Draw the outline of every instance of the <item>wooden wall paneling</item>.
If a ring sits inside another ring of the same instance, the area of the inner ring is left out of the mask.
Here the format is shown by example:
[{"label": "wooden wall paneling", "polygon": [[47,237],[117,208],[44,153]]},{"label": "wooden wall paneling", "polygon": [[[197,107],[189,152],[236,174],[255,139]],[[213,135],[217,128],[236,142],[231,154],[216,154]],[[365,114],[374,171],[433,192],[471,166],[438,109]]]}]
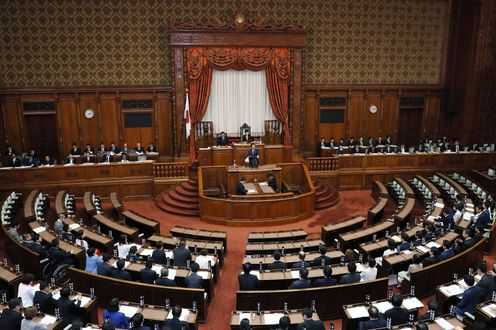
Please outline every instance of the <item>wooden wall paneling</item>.
[{"label": "wooden wall paneling", "polygon": [[[189,145],[183,133],[183,132],[185,97],[185,89],[187,84],[185,78],[186,71],[184,68],[186,59],[183,52],[187,51],[181,47],[173,47],[172,54],[173,54],[172,63],[174,63],[172,75],[173,75],[173,87],[174,95],[172,103],[174,111],[172,120],[175,124],[175,131],[173,135],[173,140],[172,140],[174,148],[173,152],[181,153],[181,155],[189,155]],[[194,130],[194,126],[190,129]]]},{"label": "wooden wall paneling", "polygon": [[[80,120],[82,131],[82,137],[81,135],[82,143],[81,148],[84,148],[88,142],[93,148],[97,149],[100,143],[100,125],[99,121],[100,117],[98,113],[99,112],[98,105],[97,97],[95,93],[80,93],[79,98]],[[84,116],[84,112],[88,109],[92,109],[95,113],[94,118],[88,119]]]},{"label": "wooden wall paneling", "polygon": [[[347,120],[346,124],[348,128],[348,138],[352,136],[358,141],[359,137],[363,135],[366,127],[367,110],[365,107],[364,99],[364,95],[362,91],[350,91],[347,100],[348,104],[347,109]],[[363,139],[368,139],[365,135]]]},{"label": "wooden wall paneling", "polygon": [[[368,137],[372,137],[375,141],[378,136],[383,136],[382,127],[382,123],[383,111],[381,99],[381,95],[374,91],[370,91],[364,95],[365,101],[366,107],[365,105],[366,121],[367,121],[365,139],[368,139]],[[369,109],[371,105],[377,106],[378,111],[374,114],[370,113]]]},{"label": "wooden wall paneling", "polygon": [[318,115],[318,94],[314,91],[305,91],[304,96],[304,110],[303,149],[306,154],[315,154],[316,150],[316,145],[317,141],[322,136],[318,136],[317,125],[319,116]]},{"label": "wooden wall paneling", "polygon": [[6,109],[5,110],[4,98],[1,98],[0,96],[0,153],[3,154],[6,149],[5,134],[4,118]]},{"label": "wooden wall paneling", "polygon": [[398,107],[398,95],[396,91],[390,91],[384,93],[382,100],[382,109],[383,107],[381,126],[382,136],[384,139],[387,135],[391,135],[393,143],[400,143],[402,142],[397,140],[398,129],[397,125]]},{"label": "wooden wall paneling", "polygon": [[20,98],[16,95],[9,95],[4,98],[4,109],[3,116],[5,132],[5,143],[10,145],[18,152],[22,151],[22,141],[20,124],[20,120],[19,118],[20,114],[19,109],[20,111]]},{"label": "wooden wall paneling", "polygon": [[[60,124],[59,129],[61,140],[60,146],[60,150],[61,158],[67,156],[73,143],[77,143],[79,147],[83,147],[80,143],[80,135],[78,123],[78,117],[76,101],[74,94],[70,93],[65,94],[59,94],[58,111],[57,110],[58,121]],[[64,160],[60,159],[62,161]]]},{"label": "wooden wall paneling", "polygon": [[119,143],[119,133],[118,106],[119,100],[116,93],[111,92],[109,93],[101,93],[100,97],[100,105],[102,133],[101,136],[102,142],[107,146],[112,142]]},{"label": "wooden wall paneling", "polygon": [[[431,137],[440,137],[440,131],[439,131],[441,123],[440,122],[441,100],[441,94],[429,94],[426,99],[426,106],[424,112],[423,135]],[[450,137],[456,135],[457,131],[453,131],[452,134],[446,135]]]},{"label": "wooden wall paneling", "polygon": [[157,141],[160,145],[160,154],[166,156],[173,156],[173,152],[174,148],[173,143],[174,128],[175,126],[172,119],[172,113],[171,94],[167,92],[158,92],[157,95],[157,103],[155,107],[156,119],[156,131]]},{"label": "wooden wall paneling", "polygon": [[301,140],[303,127],[302,122],[302,60],[302,49],[292,49],[292,59],[293,63],[292,68],[292,73],[291,90],[292,98],[290,101],[291,106],[289,110],[290,112],[290,134],[292,138],[292,144],[295,151],[299,151],[301,148]]}]

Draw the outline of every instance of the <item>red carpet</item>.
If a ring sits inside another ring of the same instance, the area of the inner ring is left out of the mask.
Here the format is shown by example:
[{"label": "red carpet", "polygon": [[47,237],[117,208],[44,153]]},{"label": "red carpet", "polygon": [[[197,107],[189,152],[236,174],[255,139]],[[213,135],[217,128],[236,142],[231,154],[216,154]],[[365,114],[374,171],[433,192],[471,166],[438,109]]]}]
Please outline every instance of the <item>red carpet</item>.
[{"label": "red carpet", "polygon": [[[238,289],[237,276],[240,270],[247,240],[247,236],[250,231],[263,231],[293,229],[302,228],[312,237],[320,237],[321,225],[338,221],[356,215],[366,216],[368,208],[375,203],[370,194],[370,189],[362,191],[341,191],[341,201],[332,208],[317,213],[312,217],[294,224],[278,226],[241,228],[228,227],[203,223],[199,218],[169,215],[157,208],[152,200],[140,201],[128,201],[124,203],[126,208],[147,216],[161,222],[161,234],[169,234],[169,229],[177,225],[226,231],[228,239],[228,252],[225,259],[225,264],[220,276],[220,280],[215,289],[215,297],[209,306],[207,323],[199,325],[199,329],[229,329],[231,311],[235,310],[235,293]],[[340,329],[340,322],[336,322],[336,329]]]}]

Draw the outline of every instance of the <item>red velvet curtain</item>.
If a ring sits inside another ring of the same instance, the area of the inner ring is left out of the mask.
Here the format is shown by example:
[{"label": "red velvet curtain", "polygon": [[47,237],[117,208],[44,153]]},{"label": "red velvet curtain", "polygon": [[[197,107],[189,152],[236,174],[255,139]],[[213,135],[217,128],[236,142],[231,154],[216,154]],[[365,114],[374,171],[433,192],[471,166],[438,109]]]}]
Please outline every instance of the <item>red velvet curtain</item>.
[{"label": "red velvet curtain", "polygon": [[190,114],[191,127],[189,156],[191,161],[196,158],[195,133],[195,126],[204,116],[207,108],[211,88],[212,68],[220,70],[226,70],[230,69],[241,70],[247,69],[252,71],[265,70],[270,103],[275,117],[283,123],[284,145],[290,145],[288,116],[290,69],[290,51],[286,48],[188,48],[187,53],[187,60]]}]

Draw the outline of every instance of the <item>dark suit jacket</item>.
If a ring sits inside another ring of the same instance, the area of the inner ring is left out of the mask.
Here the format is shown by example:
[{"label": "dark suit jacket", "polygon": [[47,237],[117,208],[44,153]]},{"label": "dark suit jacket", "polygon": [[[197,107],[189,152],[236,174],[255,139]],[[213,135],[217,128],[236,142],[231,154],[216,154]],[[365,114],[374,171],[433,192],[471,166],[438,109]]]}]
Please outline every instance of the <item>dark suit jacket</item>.
[{"label": "dark suit jacket", "polygon": [[400,307],[393,307],[385,312],[384,315],[384,319],[391,318],[391,322],[393,326],[406,323],[408,322],[409,316],[408,310],[405,309]]},{"label": "dark suit jacket", "polygon": [[485,291],[480,285],[476,285],[469,288],[463,293],[462,298],[455,308],[455,312],[458,314],[463,314],[467,312],[473,313],[475,306],[483,300],[485,296]]},{"label": "dark suit jacket", "polygon": [[228,143],[228,137],[226,136],[225,135],[223,139],[222,136],[219,136],[217,139],[217,145],[222,146],[226,146]]},{"label": "dark suit jacket", "polygon": [[478,217],[476,221],[474,222],[473,226],[477,227],[478,226],[485,228],[487,228],[490,222],[491,222],[490,217],[489,210],[485,209]]},{"label": "dark suit jacket", "polygon": [[63,263],[70,263],[70,259],[72,259],[72,257],[71,253],[61,250],[63,249],[51,247],[48,251],[48,254],[50,261],[54,262],[59,265]]},{"label": "dark suit jacket", "polygon": [[58,306],[57,300],[54,299],[52,295],[43,291],[37,291],[34,296],[33,299],[33,303],[34,305],[39,304],[39,307],[40,311],[46,314],[54,315],[55,311],[55,310]]},{"label": "dark suit jacket", "polygon": [[113,162],[114,160],[113,156],[111,155],[108,156],[108,158],[105,154],[101,159],[101,162],[105,163],[106,162]]},{"label": "dark suit jacket", "polygon": [[138,153],[144,153],[145,151],[146,150],[142,147],[138,148],[135,148],[135,151]]},{"label": "dark suit jacket", "polygon": [[[167,319],[164,323],[162,330],[183,330],[181,329],[189,330],[189,325],[188,327],[187,323],[183,322],[178,319],[172,318],[174,319]],[[183,325],[183,329],[182,327]]]},{"label": "dark suit jacket", "polygon": [[465,250],[471,247],[476,244],[476,240],[474,238],[468,237],[464,240],[462,247],[462,250]]},{"label": "dark suit jacket", "polygon": [[400,247],[400,251],[408,250],[410,247],[410,243],[408,242],[404,242],[402,243],[401,243],[399,247]]},{"label": "dark suit jacket", "polygon": [[456,228],[455,227],[454,218],[453,219],[454,213],[455,212],[450,212],[449,214],[444,217],[443,217],[438,220],[435,220],[442,223],[445,230],[449,227],[452,229]]},{"label": "dark suit jacket", "polygon": [[449,250],[443,250],[445,251],[441,252],[440,257],[442,260],[447,259],[453,256],[454,256],[454,251],[451,249],[447,249]]},{"label": "dark suit jacket", "polygon": [[78,317],[78,310],[80,306],[80,301],[77,302],[77,303],[73,300],[60,298],[58,301],[58,306],[62,320],[62,324],[64,328],[65,327],[70,324],[72,324],[73,320],[77,315]]},{"label": "dark suit jacket", "polygon": [[440,261],[440,258],[438,257],[433,256],[429,256],[425,258],[423,258],[421,264],[422,262],[423,267],[426,267],[434,264]]},{"label": "dark suit jacket", "polygon": [[252,140],[252,139],[251,135],[244,135],[244,133],[241,137],[241,142],[251,142]]},{"label": "dark suit jacket", "polygon": [[31,250],[39,254],[41,258],[41,259],[45,259],[47,256],[47,251],[41,244],[31,241],[24,241],[23,244]]},{"label": "dark suit jacket", "polygon": [[306,268],[311,267],[311,263],[307,261],[299,261],[294,263],[293,262],[292,268],[302,268],[302,267]]},{"label": "dark suit jacket", "polygon": [[70,155],[81,155],[81,149],[78,148],[77,147],[75,151],[73,148],[71,148],[69,154]]},{"label": "dark suit jacket", "polygon": [[200,290],[203,286],[203,278],[199,275],[195,273],[193,273],[191,274],[185,278],[185,284],[187,288],[200,288]]},{"label": "dark suit jacket", "polygon": [[153,284],[158,275],[154,270],[148,268],[144,268],[140,270],[140,276],[141,282],[146,283]]},{"label": "dark suit jacket", "polygon": [[386,327],[386,320],[382,319],[375,319],[377,320],[373,320],[363,321],[359,323],[359,330],[366,330],[371,329],[382,328]]},{"label": "dark suit jacket", "polygon": [[111,276],[111,272],[114,268],[112,266],[105,262],[104,262],[97,265],[97,273],[98,275]]},{"label": "dark suit jacket", "polygon": [[298,279],[294,281],[293,281],[288,288],[289,289],[294,289],[309,288],[313,285],[312,284],[311,280],[307,279]]},{"label": "dark suit jacket", "polygon": [[325,330],[325,328],[324,323],[320,320],[305,320],[305,321],[297,326],[297,330]]},{"label": "dark suit jacket", "polygon": [[329,257],[325,255],[322,255],[315,258],[312,263],[313,266],[321,266],[322,264],[322,259],[326,260],[325,261],[325,265],[331,265],[332,263],[332,258]]},{"label": "dark suit jacket", "polygon": [[173,251],[173,265],[176,266],[187,266],[187,260],[191,260],[191,252],[186,248],[176,247]]},{"label": "dark suit jacket", "polygon": [[327,277],[323,278],[315,279],[312,285],[313,287],[332,286],[337,284],[338,283],[336,279],[330,277]]},{"label": "dark suit jacket", "polygon": [[92,156],[88,157],[83,157],[82,159],[82,163],[94,163],[95,161],[94,157]]},{"label": "dark suit jacket", "polygon": [[154,263],[159,264],[166,264],[166,258],[165,251],[163,250],[154,250],[152,254],[152,257],[154,261]]},{"label": "dark suit jacket", "polygon": [[11,158],[8,163],[8,166],[11,167],[18,167],[22,166],[22,163],[20,158],[11,159],[13,158]]},{"label": "dark suit jacket", "polygon": [[168,278],[165,278],[161,277],[155,280],[155,284],[165,286],[176,286],[176,285],[175,281]]},{"label": "dark suit jacket", "polygon": [[351,274],[346,274],[342,276],[339,282],[339,284],[349,284],[356,283],[360,282],[360,273],[349,273]]},{"label": "dark suit jacket", "polygon": [[287,269],[287,264],[281,261],[280,261],[277,260],[272,263],[268,265],[268,269],[271,270],[283,269]]},{"label": "dark suit jacket", "polygon": [[247,192],[246,188],[244,186],[240,180],[237,184],[236,189],[236,194],[239,195],[245,195]]},{"label": "dark suit jacket", "polygon": [[243,274],[245,273],[238,275],[239,286],[240,284],[240,290],[255,290],[259,289],[260,285],[259,281],[256,275],[248,274]]},{"label": "dark suit jacket", "polygon": [[118,278],[119,279],[132,281],[132,278],[129,272],[129,271],[117,269],[112,269],[110,276],[114,278]]},{"label": "dark suit jacket", "polygon": [[0,317],[0,327],[1,329],[5,329],[20,330],[21,324],[23,317],[21,313],[16,311],[17,310],[12,310],[8,308],[4,309]]},{"label": "dark suit jacket", "polygon": [[248,157],[258,158],[259,157],[259,153],[258,149],[251,149],[251,147],[248,151]]}]

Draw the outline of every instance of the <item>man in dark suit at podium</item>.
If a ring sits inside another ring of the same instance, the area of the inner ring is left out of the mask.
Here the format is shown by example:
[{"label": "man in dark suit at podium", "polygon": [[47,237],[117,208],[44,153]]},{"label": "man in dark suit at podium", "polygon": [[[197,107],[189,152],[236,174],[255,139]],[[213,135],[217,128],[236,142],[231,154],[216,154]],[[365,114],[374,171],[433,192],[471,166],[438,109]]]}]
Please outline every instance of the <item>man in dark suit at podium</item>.
[{"label": "man in dark suit at podium", "polygon": [[244,184],[246,181],[247,180],[243,177],[237,184],[236,190],[236,194],[239,195],[246,195],[248,191],[244,186]]},{"label": "man in dark suit at podium", "polygon": [[258,167],[259,163],[259,158],[260,158],[258,149],[256,149],[254,142],[253,144],[252,142],[251,147],[248,152],[248,158],[247,156],[249,167],[254,168]]},{"label": "man in dark suit at podium", "polygon": [[221,132],[219,137],[217,139],[217,146],[226,146],[228,143],[228,138],[225,133],[226,132]]}]

